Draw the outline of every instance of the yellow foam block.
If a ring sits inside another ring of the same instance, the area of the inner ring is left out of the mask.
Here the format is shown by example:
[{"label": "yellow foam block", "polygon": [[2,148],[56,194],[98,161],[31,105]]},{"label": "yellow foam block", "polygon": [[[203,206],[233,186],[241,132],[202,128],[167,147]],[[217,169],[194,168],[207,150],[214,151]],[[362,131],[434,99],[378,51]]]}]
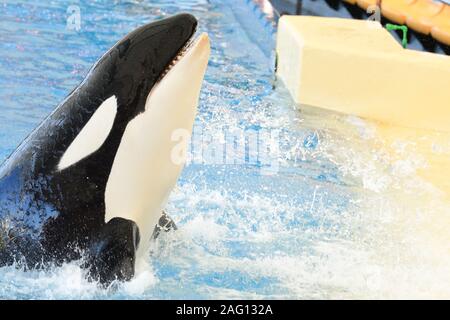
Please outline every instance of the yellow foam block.
[{"label": "yellow foam block", "polygon": [[450,57],[448,56],[403,49],[379,23],[360,20],[286,15],[280,19],[277,40],[277,74],[287,87],[296,103],[316,106],[379,121],[384,123],[407,127],[450,132]]}]

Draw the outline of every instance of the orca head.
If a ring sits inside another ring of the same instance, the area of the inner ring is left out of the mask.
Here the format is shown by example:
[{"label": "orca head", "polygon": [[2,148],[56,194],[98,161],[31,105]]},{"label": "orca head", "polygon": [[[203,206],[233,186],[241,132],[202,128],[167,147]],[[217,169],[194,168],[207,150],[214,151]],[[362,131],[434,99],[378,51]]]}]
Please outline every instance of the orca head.
[{"label": "orca head", "polygon": [[[4,197],[0,199],[0,204],[25,206],[23,220],[38,234],[39,258],[60,262],[79,258],[79,249],[87,249],[94,277],[106,282],[116,279],[129,279],[134,273],[137,250],[144,252],[170,192],[182,170],[182,164],[172,161],[171,155],[178,142],[173,140],[173,134],[178,130],[191,132],[198,102],[200,90],[210,51],[209,40],[206,34],[191,42],[197,26],[196,18],[188,14],[181,14],[142,26],[126,36],[110,49],[92,68],[85,79],[22,143],[0,169],[1,190]],[[29,257],[35,254],[25,248],[19,253]],[[29,204],[24,199],[34,199]]]},{"label": "orca head", "polygon": [[208,62],[210,50],[209,38],[206,34],[202,34],[178,55],[147,95],[145,105],[145,110],[140,114],[130,121],[122,137],[121,143],[115,158],[105,191],[106,214],[105,221],[118,217],[133,221],[137,224],[142,238],[136,257],[143,257],[148,252],[148,248],[154,229],[157,224],[171,191],[175,185],[183,167],[185,158],[178,153],[187,155],[187,145],[192,129],[197,110],[200,91]]},{"label": "orca head", "polygon": [[[83,82],[64,102],[55,112],[57,118],[62,113],[73,113],[68,117],[72,130],[68,133],[65,123],[58,128],[64,136],[60,149],[61,156],[56,166],[61,171],[77,164],[87,165],[80,160],[85,160],[89,156],[96,155],[93,166],[97,166],[97,162],[102,161],[108,171],[116,152],[123,133],[129,122],[145,110],[148,95],[155,85],[160,82],[175,63],[187,50],[197,27],[197,19],[189,14],[179,14],[174,16],[145,25],[135,30],[126,36],[105,53],[91,69]],[[104,151],[96,153],[102,146]],[[107,171],[103,178],[107,178]],[[47,163],[51,160],[45,159]]]},{"label": "orca head", "polygon": [[[188,14],[181,14],[137,28],[107,52],[91,70],[87,78],[73,95],[72,99],[78,97],[74,106],[95,106],[85,123],[71,136],[55,170],[65,176],[61,179],[66,185],[77,174],[89,187],[71,187],[73,201],[71,205],[103,212],[105,227],[101,227],[100,238],[93,236],[94,257],[108,256],[108,259],[98,259],[108,264],[107,273],[100,278],[107,279],[117,278],[128,279],[134,272],[135,258],[144,256],[154,229],[159,219],[170,192],[174,186],[184,164],[173,160],[173,150],[180,142],[173,139],[177,132],[191,133],[196,113],[201,86],[208,62],[210,47],[208,36],[204,33],[192,42],[197,24],[196,18]],[[117,239],[117,235],[130,234],[135,226],[140,235],[141,243]],[[139,247],[139,254],[120,254],[119,247],[126,244],[128,253],[131,248]],[[118,220],[128,222],[108,227],[109,222]],[[82,198],[89,199],[91,204],[85,205]],[[123,228],[124,232],[112,231],[116,228]],[[133,223],[133,228],[123,226]],[[181,141],[185,146],[188,141]],[[101,237],[108,239],[102,242]],[[97,206],[93,202],[102,204]]]}]

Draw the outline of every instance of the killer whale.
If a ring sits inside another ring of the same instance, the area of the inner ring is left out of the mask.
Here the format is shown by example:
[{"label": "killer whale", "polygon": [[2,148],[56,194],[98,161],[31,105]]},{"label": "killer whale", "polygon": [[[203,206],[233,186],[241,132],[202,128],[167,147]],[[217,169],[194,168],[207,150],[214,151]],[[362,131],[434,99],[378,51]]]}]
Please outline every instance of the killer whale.
[{"label": "killer whale", "polygon": [[51,264],[57,264],[82,258],[91,278],[106,284],[116,279],[129,281],[134,275],[137,256],[144,255],[159,219],[170,225],[165,215],[160,215],[183,166],[170,160],[170,153],[174,143],[171,136],[174,130],[181,129],[191,131],[197,108],[199,93],[209,57],[209,39],[205,33],[192,42],[197,26],[197,20],[190,14],[179,14],[141,27],[128,34],[100,58],[80,85],[25,139],[0,168],[0,265],[8,265],[20,261],[28,268]]}]

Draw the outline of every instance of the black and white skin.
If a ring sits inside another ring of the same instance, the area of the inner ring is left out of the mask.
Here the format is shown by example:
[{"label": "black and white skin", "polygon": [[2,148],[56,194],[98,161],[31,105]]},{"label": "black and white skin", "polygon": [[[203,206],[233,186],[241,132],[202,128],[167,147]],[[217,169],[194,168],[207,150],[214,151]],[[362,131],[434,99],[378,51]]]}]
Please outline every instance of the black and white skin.
[{"label": "black and white skin", "polygon": [[173,160],[173,149],[178,142],[173,139],[174,131],[191,132],[196,113],[201,86],[208,61],[210,49],[208,36],[204,34],[193,40],[197,25],[196,19],[188,14],[179,14],[141,27],[130,33],[107,52],[92,68],[85,79],[25,140],[0,168],[0,266],[21,262],[28,268],[72,261],[83,257],[91,278],[107,284],[114,280],[129,280],[134,276],[136,261],[146,255],[155,227],[160,219],[169,195],[181,172],[184,164]]}]

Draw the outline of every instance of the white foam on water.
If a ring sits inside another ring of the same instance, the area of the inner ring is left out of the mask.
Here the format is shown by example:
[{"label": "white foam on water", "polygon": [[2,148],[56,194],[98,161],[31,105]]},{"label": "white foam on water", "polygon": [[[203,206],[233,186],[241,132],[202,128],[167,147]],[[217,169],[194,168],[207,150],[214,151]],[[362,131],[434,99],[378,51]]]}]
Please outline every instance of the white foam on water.
[{"label": "white foam on water", "polygon": [[156,284],[158,280],[155,275],[152,266],[146,261],[140,261],[140,265],[136,265],[136,273],[133,279],[128,282],[122,284],[123,291],[129,296],[137,298],[141,297],[145,292],[152,288]]},{"label": "white foam on water", "polygon": [[33,299],[37,298],[42,299],[90,299],[103,294],[95,283],[89,283],[86,279],[85,271],[81,269],[79,263],[75,263],[65,264],[61,267],[48,270],[31,270],[25,271],[14,266],[9,266],[0,268],[0,297],[11,299]]}]

